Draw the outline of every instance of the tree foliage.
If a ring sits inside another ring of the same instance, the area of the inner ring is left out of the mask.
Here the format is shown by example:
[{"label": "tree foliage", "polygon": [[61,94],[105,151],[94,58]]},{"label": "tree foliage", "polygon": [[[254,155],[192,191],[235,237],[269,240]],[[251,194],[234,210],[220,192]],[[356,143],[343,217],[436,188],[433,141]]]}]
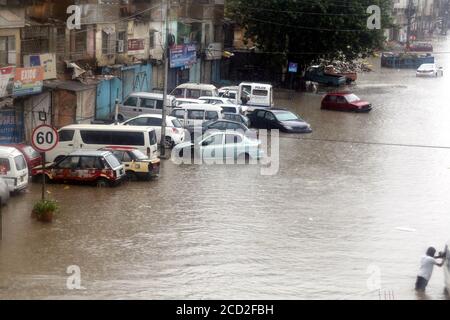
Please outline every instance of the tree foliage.
[{"label": "tree foliage", "polygon": [[[265,52],[272,53],[283,60],[293,59],[302,63],[307,63],[320,58],[333,59],[343,54],[349,59],[366,56],[382,46],[384,39],[384,29],[390,27],[390,21],[389,14],[391,6],[391,0],[228,0],[226,11],[228,16],[245,29],[245,36],[255,42],[258,48]],[[372,5],[378,5],[381,9],[382,25],[381,30],[371,30],[367,28],[367,21],[370,15],[366,9]]]}]

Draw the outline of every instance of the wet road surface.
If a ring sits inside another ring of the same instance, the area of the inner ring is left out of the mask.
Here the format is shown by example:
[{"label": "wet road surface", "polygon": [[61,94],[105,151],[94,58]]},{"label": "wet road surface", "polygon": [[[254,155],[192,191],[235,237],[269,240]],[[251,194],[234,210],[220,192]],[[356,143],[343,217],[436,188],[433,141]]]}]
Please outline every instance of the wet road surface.
[{"label": "wet road surface", "polygon": [[[15,197],[3,211],[3,239],[0,243],[0,298],[133,299],[380,299],[377,280],[381,280],[381,298],[390,291],[396,299],[444,299],[442,270],[436,268],[425,297],[416,297],[413,287],[421,256],[430,244],[441,249],[450,237],[450,89],[450,54],[439,54],[436,62],[444,68],[444,78],[416,79],[414,70],[378,69],[379,60],[373,60],[377,72],[363,74],[352,89],[357,95],[373,103],[374,109],[370,114],[355,114],[320,110],[321,94],[298,94],[293,99],[277,100],[278,104],[296,111],[312,125],[314,132],[310,135],[282,135],[280,143],[280,170],[276,176],[262,176],[258,166],[178,166],[168,161],[163,162],[161,179],[150,182],[127,183],[117,188],[103,189],[87,186],[49,185],[50,197],[60,201],[61,211],[52,225],[43,225],[29,218],[32,206],[40,196],[40,186],[34,183],[25,194]],[[67,268],[72,265],[80,266],[82,290],[67,290]],[[450,51],[450,43],[436,43],[437,51]]]}]

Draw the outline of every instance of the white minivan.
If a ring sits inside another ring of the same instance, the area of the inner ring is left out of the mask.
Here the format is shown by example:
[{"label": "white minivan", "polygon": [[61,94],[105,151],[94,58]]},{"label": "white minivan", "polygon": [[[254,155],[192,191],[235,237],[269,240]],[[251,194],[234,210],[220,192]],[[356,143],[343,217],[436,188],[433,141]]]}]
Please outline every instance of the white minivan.
[{"label": "white minivan", "polygon": [[203,96],[215,97],[219,97],[218,89],[214,85],[208,84],[190,83],[186,83],[178,86],[171,92],[171,95],[177,98],[197,99]]},{"label": "white minivan", "polygon": [[[163,104],[163,94],[159,93],[137,92],[131,94],[126,98],[125,98],[123,103],[119,105],[118,118],[119,122],[138,116],[142,114],[162,114]],[[167,100],[167,106],[173,107],[175,101],[175,97],[168,95]]]},{"label": "white minivan", "polygon": [[70,125],[62,128],[58,131],[59,135],[59,142],[56,148],[47,153],[47,161],[53,162],[57,158],[67,155],[79,149],[90,150],[96,150],[113,146],[129,147],[137,149],[144,153],[152,160],[157,158],[157,137],[154,129],[148,127],[126,126],[96,125],[87,124],[85,125]]},{"label": "white minivan", "polygon": [[186,127],[189,126],[201,126],[204,122],[223,118],[223,111],[221,107],[216,105],[204,104],[185,104],[173,109],[171,115],[179,120],[182,125]]},{"label": "white minivan", "polygon": [[28,184],[28,169],[26,161],[22,153],[15,148],[9,147],[0,147],[0,175],[6,182],[9,188],[10,193],[17,192],[27,188]]}]

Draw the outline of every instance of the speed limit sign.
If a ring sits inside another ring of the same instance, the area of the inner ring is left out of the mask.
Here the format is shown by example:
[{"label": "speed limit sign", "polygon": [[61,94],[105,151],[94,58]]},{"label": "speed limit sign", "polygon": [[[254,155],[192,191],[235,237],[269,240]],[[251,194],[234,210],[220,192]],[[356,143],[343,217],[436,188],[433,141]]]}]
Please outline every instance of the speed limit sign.
[{"label": "speed limit sign", "polygon": [[59,141],[58,132],[52,127],[48,125],[41,125],[34,129],[32,136],[32,144],[34,148],[38,151],[43,152],[47,152],[55,148]]}]

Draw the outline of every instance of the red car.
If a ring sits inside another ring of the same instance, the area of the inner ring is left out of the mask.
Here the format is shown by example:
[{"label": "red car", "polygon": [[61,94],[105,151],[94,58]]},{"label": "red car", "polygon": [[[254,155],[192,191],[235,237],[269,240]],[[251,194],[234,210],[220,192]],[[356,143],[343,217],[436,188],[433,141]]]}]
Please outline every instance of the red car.
[{"label": "red car", "polygon": [[10,144],[6,145],[0,145],[2,146],[13,147],[19,150],[24,156],[28,166],[29,170],[30,174],[32,169],[33,168],[39,166],[42,164],[42,159],[40,153],[39,153],[31,146],[24,144]]},{"label": "red car", "polygon": [[369,102],[362,100],[353,93],[349,93],[341,92],[343,93],[336,92],[338,93],[330,93],[326,94],[322,101],[321,108],[322,109],[341,111],[362,112],[368,112],[372,109],[372,105]]}]

